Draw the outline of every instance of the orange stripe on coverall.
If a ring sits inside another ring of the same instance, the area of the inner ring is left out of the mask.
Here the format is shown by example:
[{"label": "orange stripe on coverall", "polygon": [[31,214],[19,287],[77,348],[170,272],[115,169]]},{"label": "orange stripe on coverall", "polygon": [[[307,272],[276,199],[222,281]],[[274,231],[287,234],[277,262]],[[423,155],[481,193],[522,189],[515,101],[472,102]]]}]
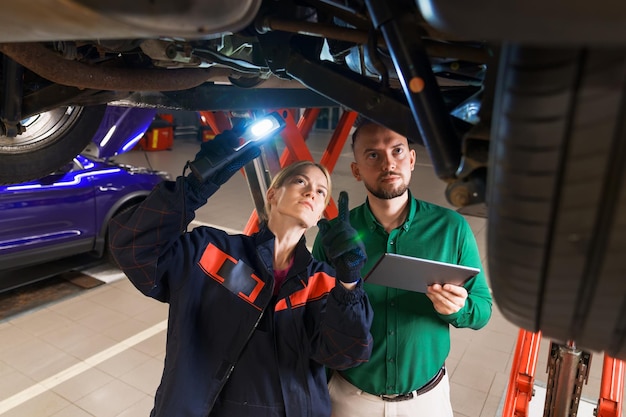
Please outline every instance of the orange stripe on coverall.
[{"label": "orange stripe on coverall", "polygon": [[206,248],[198,264],[203,271],[210,277],[225,287],[239,297],[261,311],[261,307],[255,304],[257,298],[265,284],[253,271],[253,269],[242,261],[234,258],[221,250],[211,243]]},{"label": "orange stripe on coverall", "polygon": [[[327,295],[336,284],[336,279],[323,272],[318,272],[311,276],[306,287],[294,293],[289,296],[290,304],[293,309],[305,306],[307,302],[308,302],[320,299]],[[276,304],[275,311],[287,309],[287,304],[285,299],[282,299]]]}]

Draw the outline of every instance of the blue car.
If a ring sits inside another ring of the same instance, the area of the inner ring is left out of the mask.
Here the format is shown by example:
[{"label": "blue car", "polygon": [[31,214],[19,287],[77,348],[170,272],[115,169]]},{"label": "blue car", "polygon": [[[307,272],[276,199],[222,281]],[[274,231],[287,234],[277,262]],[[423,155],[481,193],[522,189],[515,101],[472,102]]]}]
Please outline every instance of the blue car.
[{"label": "blue car", "polygon": [[[118,154],[133,147],[147,129],[154,117],[155,110],[112,107],[108,107],[105,119],[95,136],[91,146],[60,169],[38,180],[17,184],[0,186],[0,272],[36,265],[78,254],[87,254],[101,257],[105,252],[108,220],[116,213],[143,200],[157,183],[169,177],[167,173],[110,162],[108,157]],[[7,282],[0,284],[0,289],[6,289]]]}]

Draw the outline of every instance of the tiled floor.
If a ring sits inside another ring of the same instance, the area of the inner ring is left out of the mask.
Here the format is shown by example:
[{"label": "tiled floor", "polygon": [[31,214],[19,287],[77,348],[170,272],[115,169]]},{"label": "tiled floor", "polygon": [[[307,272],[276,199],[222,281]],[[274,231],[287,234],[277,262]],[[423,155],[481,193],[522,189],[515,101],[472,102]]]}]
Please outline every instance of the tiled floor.
[{"label": "tiled floor", "polygon": [[[143,296],[117,271],[108,271],[108,283],[80,294],[0,322],[0,417],[134,417],[148,416],[160,377],[164,353],[167,306]],[[518,330],[504,319],[496,308],[489,324],[479,331],[452,329],[452,350],[447,364],[451,377],[451,396],[456,417],[500,417]],[[243,229],[252,210],[253,204],[242,176],[236,176],[219,191],[206,206],[198,211],[196,221],[216,225],[236,231]],[[180,173],[186,160],[192,158],[199,143],[192,141],[176,141],[173,151],[152,152],[147,154],[135,152],[119,157],[120,161],[167,170],[175,175]],[[446,206],[443,183],[436,179],[423,149],[420,153],[418,166],[413,174],[412,191],[419,198]],[[351,155],[347,146],[333,174],[335,198],[341,190],[349,191],[351,207],[363,201],[365,195],[361,185],[353,180],[349,171]],[[593,358],[589,384],[584,388],[583,396],[593,403],[597,401],[602,360],[600,354]],[[308,141],[314,159],[319,160],[330,134],[315,133]],[[486,228],[484,219],[468,218],[477,237],[482,255],[486,256],[485,238]],[[548,342],[543,341],[536,374],[538,387],[546,380],[545,365],[547,360]],[[311,244],[314,236],[313,230],[308,236]],[[100,269],[87,272],[99,273]]]}]

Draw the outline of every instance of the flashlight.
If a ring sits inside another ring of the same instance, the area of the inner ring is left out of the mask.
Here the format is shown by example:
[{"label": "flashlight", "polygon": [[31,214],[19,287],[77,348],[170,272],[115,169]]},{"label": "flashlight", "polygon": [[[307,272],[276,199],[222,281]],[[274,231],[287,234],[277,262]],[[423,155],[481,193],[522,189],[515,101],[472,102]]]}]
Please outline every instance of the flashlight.
[{"label": "flashlight", "polygon": [[189,168],[199,181],[204,182],[226,166],[234,161],[241,155],[239,151],[247,147],[250,143],[263,141],[273,136],[278,133],[284,128],[286,124],[283,118],[276,112],[274,112],[254,121],[246,127],[240,137],[242,143],[240,146],[233,148],[233,152],[223,157],[216,155],[205,155],[189,163]]}]

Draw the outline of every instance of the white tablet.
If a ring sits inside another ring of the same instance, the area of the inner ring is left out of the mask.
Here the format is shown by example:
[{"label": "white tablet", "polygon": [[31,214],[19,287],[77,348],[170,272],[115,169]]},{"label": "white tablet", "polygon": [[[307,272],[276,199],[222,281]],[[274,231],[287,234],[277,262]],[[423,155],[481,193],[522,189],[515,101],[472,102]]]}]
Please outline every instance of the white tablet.
[{"label": "white tablet", "polygon": [[479,273],[481,269],[465,266],[435,261],[397,254],[384,253],[364,279],[365,283],[379,285],[406,290],[425,293],[428,286],[436,283],[443,284],[447,283],[457,285],[463,285],[466,281]]}]

